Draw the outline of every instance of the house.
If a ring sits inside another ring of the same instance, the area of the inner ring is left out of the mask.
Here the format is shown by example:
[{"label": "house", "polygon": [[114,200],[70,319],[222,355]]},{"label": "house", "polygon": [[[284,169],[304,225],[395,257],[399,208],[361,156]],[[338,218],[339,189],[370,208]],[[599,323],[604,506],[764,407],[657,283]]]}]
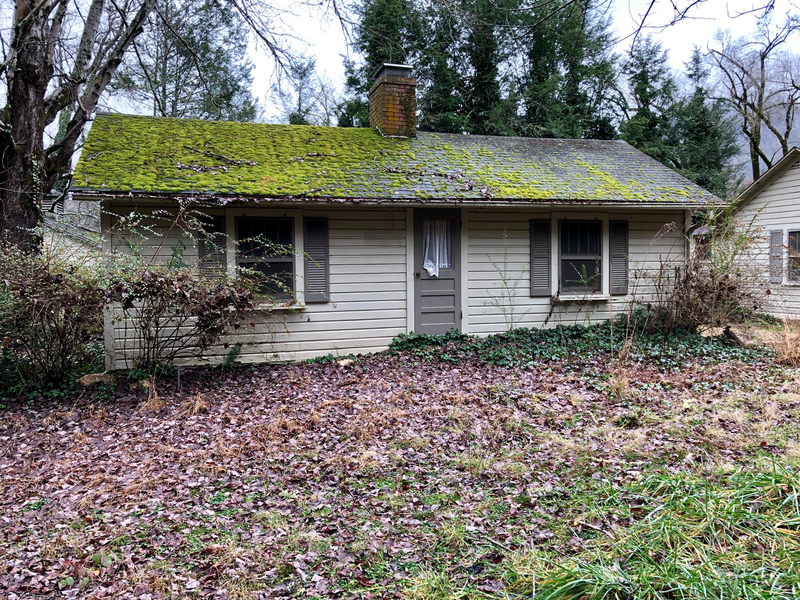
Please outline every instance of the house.
[{"label": "house", "polygon": [[[408,66],[383,65],[369,94],[371,128],[339,128],[202,121],[104,114],[95,119],[73,177],[75,199],[102,203],[104,230],[108,231],[133,214],[144,216],[174,211],[179,203],[193,202],[213,219],[216,229],[228,235],[222,258],[230,277],[239,265],[289,275],[295,298],[290,307],[264,306],[264,322],[231,338],[243,343],[240,361],[296,360],[332,353],[346,354],[382,350],[400,333],[438,334],[454,329],[483,336],[517,326],[532,327],[607,319],[645,290],[643,275],[656,269],[662,260],[681,260],[686,250],[684,231],[692,210],[718,199],[622,141],[535,139],[416,132],[415,82]],[[196,241],[164,226],[152,225],[161,236],[140,240],[136,250],[166,258],[180,245],[182,261],[205,261]],[[252,258],[237,252],[237,241],[257,232],[298,250],[290,256]],[[109,317],[107,324],[108,367],[125,366],[117,345],[122,334]],[[126,246],[125,236],[117,231],[106,236],[107,248]],[[280,326],[265,324],[280,311]],[[203,360],[219,361],[219,353]]]},{"label": "house", "polygon": [[768,275],[772,293],[766,308],[769,313],[779,317],[787,316],[794,319],[800,318],[800,149],[793,148],[757,180],[744,190],[735,201],[735,219],[742,224],[749,225],[762,234],[758,260],[762,261],[764,272]]}]

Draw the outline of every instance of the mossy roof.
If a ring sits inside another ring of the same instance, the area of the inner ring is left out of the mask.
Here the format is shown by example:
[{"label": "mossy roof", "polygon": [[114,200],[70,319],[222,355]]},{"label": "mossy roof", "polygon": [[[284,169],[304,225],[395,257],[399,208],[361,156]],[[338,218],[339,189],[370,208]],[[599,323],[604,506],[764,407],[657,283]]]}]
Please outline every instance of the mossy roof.
[{"label": "mossy roof", "polygon": [[423,133],[412,139],[389,139],[372,129],[239,123],[103,114],[95,117],[73,177],[73,189],[96,193],[199,194],[226,197],[295,197],[351,199],[407,199],[641,202],[692,204],[713,201],[715,197],[624,142],[612,141],[539,139]]}]

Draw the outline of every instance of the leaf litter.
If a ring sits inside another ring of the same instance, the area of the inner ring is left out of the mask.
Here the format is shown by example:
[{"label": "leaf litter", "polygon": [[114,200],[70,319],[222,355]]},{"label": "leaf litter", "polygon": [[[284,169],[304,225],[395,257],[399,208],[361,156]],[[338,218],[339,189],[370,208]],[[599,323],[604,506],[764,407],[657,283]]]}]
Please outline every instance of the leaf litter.
[{"label": "leaf litter", "polygon": [[[455,364],[400,351],[361,357],[353,361],[184,372],[180,393],[170,379],[157,382],[160,404],[148,403],[147,389],[118,390],[109,400],[88,392],[67,401],[10,404],[0,420],[0,596],[7,598],[245,598],[310,597],[375,598],[414,597],[420,580],[445,578],[452,587],[485,597],[501,597],[508,592],[501,565],[526,548],[542,548],[566,556],[582,550],[586,535],[614,530],[602,515],[584,515],[568,502],[575,487],[600,479],[615,485],[637,480],[653,469],[674,474],[740,464],[762,455],[800,457],[796,420],[800,412],[800,386],[794,369],[772,366],[767,359],[712,361],[687,358],[670,367],[646,361],[619,365],[611,354],[545,361],[514,369],[469,358]],[[642,512],[632,498],[631,516]]]}]

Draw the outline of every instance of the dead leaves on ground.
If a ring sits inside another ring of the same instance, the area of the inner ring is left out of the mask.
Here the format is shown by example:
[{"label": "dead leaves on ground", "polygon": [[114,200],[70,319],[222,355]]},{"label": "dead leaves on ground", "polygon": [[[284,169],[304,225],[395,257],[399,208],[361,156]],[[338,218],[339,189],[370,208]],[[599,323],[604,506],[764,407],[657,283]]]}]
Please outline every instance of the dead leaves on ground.
[{"label": "dead leaves on ground", "polygon": [[668,469],[696,468],[706,462],[734,462],[759,451],[800,455],[796,430],[790,426],[800,415],[800,387],[790,371],[740,363],[688,364],[679,372],[664,372],[650,365],[618,366],[599,360],[580,366],[556,363],[520,370],[473,364],[420,363],[412,357],[378,355],[348,365],[310,364],[243,369],[227,374],[209,371],[185,375],[181,395],[167,382],[105,401],[82,398],[78,404],[11,406],[0,421],[0,518],[0,596],[11,598],[68,597],[154,598],[168,597],[345,597],[362,592],[377,597],[397,597],[411,576],[443,563],[461,584],[492,593],[502,589],[491,568],[509,548],[556,542],[546,523],[560,514],[551,501],[578,478],[597,473],[631,479],[655,460]]}]

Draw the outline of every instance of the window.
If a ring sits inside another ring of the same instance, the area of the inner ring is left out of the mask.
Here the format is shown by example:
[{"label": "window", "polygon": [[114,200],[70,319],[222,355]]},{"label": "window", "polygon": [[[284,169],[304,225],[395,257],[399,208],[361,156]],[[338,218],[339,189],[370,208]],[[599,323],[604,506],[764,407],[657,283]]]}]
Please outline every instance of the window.
[{"label": "window", "polygon": [[259,294],[280,299],[292,298],[295,288],[293,245],[293,218],[240,217],[235,220],[238,246],[237,266],[250,271],[256,280]]},{"label": "window", "polygon": [[794,282],[800,281],[800,231],[788,231],[788,244],[787,251],[788,255],[787,276],[788,280]]},{"label": "window", "polygon": [[[549,297],[553,295],[575,295],[608,293],[607,285],[611,295],[628,295],[628,272],[628,220],[577,220],[565,219],[557,221],[549,219],[533,219],[530,223],[530,267],[531,297]],[[552,250],[558,253],[552,258]]]},{"label": "window", "polygon": [[597,293],[602,292],[602,221],[571,221],[565,220],[560,222],[559,290],[563,292],[586,293]]},{"label": "window", "polygon": [[215,216],[203,215],[200,219],[202,223],[202,229],[198,236],[198,261],[201,271],[205,276],[213,278],[224,278],[227,270],[227,250],[226,221],[224,216]]},{"label": "window", "polygon": [[438,277],[440,268],[448,269],[452,267],[452,221],[448,219],[434,220],[424,219],[423,224],[423,267],[431,277]]}]

